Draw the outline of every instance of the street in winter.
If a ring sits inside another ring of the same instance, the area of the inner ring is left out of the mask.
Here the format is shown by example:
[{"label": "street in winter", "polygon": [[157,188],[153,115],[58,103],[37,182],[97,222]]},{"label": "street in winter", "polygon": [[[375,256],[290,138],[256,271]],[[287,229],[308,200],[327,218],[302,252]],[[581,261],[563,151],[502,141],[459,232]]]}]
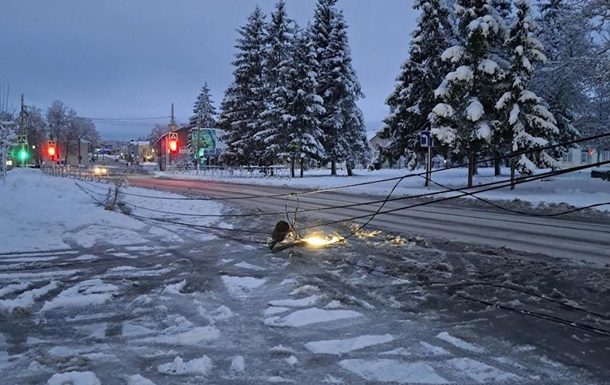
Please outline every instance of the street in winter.
[{"label": "street in winter", "polygon": [[608,0],[309,0],[203,1],[191,0],[69,1],[24,0],[2,2],[0,12],[0,385],[375,384],[610,385],[610,5]]},{"label": "street in winter", "polygon": [[[407,233],[398,233],[371,225],[353,237],[321,248],[308,245],[272,252],[267,245],[276,221],[286,217],[246,216],[258,210],[241,201],[218,203],[198,194],[180,195],[122,185],[117,206],[112,212],[105,206],[117,187],[113,184],[44,175],[38,170],[19,169],[11,171],[0,189],[2,211],[3,243],[0,250],[1,312],[0,366],[5,384],[131,384],[374,383],[431,384],[460,383],[559,384],[607,384],[610,328],[608,263],[582,262],[579,257],[556,259],[551,248],[547,253],[530,253]],[[305,239],[315,232],[322,239],[347,236],[356,224],[352,222],[326,227],[300,234]],[[601,234],[609,234],[608,214],[600,211],[595,223]],[[300,229],[319,223],[320,219],[301,213],[297,218]],[[581,193],[583,200],[596,195],[608,200],[610,193]],[[588,223],[586,216],[574,216],[567,223]],[[323,184],[325,178],[312,176],[309,182]]]}]

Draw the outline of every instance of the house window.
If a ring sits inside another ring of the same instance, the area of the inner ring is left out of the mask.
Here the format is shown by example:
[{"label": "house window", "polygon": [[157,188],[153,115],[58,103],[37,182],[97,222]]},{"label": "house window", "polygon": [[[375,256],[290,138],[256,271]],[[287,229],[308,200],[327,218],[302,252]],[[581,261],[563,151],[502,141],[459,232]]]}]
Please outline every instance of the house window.
[{"label": "house window", "polygon": [[585,164],[587,163],[591,163],[592,161],[591,157],[588,152],[588,150],[583,150],[581,153],[581,163]]},{"label": "house window", "polygon": [[573,159],[573,155],[572,151],[569,151],[563,155],[563,157],[562,161],[568,163],[572,163]]}]

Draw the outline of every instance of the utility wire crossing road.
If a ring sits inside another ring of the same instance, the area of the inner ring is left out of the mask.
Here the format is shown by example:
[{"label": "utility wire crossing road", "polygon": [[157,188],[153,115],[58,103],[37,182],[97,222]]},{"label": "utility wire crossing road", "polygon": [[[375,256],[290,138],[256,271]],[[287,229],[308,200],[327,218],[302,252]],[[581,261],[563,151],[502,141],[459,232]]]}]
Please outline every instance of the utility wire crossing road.
[{"label": "utility wire crossing road", "polygon": [[[539,217],[474,208],[460,207],[458,200],[440,204],[435,203],[415,208],[405,208],[413,204],[413,200],[387,201],[382,211],[398,210],[390,213],[377,215],[369,225],[368,229],[376,228],[394,232],[414,234],[444,238],[450,240],[546,254],[555,257],[571,259],[575,262],[584,261],[602,264],[610,263],[610,223],[558,217]],[[249,207],[255,207],[263,212],[279,212],[285,208],[287,200],[286,196],[298,190],[279,187],[231,184],[205,181],[143,178],[130,178],[130,186],[153,188],[188,195],[230,200],[226,203]],[[321,192],[313,194],[302,194],[288,200],[288,208],[294,210],[298,205],[299,211],[316,210],[299,214],[314,217],[328,222],[337,221],[376,213],[381,203],[365,204],[381,198],[335,192]],[[324,210],[324,208],[350,204],[364,204],[354,207]],[[353,221],[362,224],[367,218]],[[248,199],[230,199],[246,197]]]}]

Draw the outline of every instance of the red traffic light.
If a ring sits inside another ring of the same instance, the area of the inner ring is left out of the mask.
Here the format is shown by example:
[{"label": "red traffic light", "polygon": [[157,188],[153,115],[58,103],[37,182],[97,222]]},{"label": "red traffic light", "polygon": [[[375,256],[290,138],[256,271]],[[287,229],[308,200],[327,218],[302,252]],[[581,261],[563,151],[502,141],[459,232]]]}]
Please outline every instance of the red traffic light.
[{"label": "red traffic light", "polygon": [[54,141],[49,141],[48,144],[47,149],[47,153],[52,159],[56,154],[56,145]]},{"label": "red traffic light", "polygon": [[178,148],[178,133],[173,131],[172,131],[168,133],[168,147],[171,153],[173,153],[177,152]]},{"label": "red traffic light", "polygon": [[169,148],[170,152],[175,153],[177,151],[178,147],[178,145],[177,140],[170,140],[169,143]]},{"label": "red traffic light", "polygon": [[594,154],[594,149],[590,148],[588,151],[588,155],[591,156]]}]

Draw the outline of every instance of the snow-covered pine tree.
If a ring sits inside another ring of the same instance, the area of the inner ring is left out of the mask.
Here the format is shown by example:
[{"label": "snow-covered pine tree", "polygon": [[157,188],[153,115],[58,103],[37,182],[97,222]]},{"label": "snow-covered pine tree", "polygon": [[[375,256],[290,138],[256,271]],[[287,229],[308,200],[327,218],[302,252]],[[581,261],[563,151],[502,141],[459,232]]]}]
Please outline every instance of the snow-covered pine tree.
[{"label": "snow-covered pine tree", "polygon": [[[197,132],[204,128],[212,128],[216,127],[216,110],[213,104],[210,91],[207,82],[205,82],[193,106],[193,114],[189,119],[189,124],[191,127],[191,137],[197,137]],[[189,152],[191,153],[192,159],[196,159],[197,163],[199,160],[199,156],[197,153],[200,147],[197,143],[191,143],[191,138],[189,138]]]},{"label": "snow-covered pine tree", "polygon": [[468,187],[473,186],[473,177],[476,170],[476,157],[480,154],[490,153],[493,140],[498,136],[493,131],[499,127],[496,123],[497,115],[494,107],[498,97],[497,85],[502,76],[503,70],[500,65],[504,60],[500,55],[505,38],[505,22],[494,7],[495,0],[458,0],[457,12],[459,20],[458,39],[462,42],[445,50],[441,56],[445,60],[455,65],[455,69],[447,74],[439,87],[435,91],[435,95],[442,101],[434,107],[429,117],[432,124],[432,133],[439,141],[450,149],[453,157],[460,159],[467,154],[469,167],[468,176]]},{"label": "snow-covered pine tree", "polygon": [[264,70],[264,78],[266,86],[269,91],[269,99],[267,103],[267,110],[261,113],[261,129],[254,137],[263,149],[262,158],[265,164],[273,164],[287,151],[286,142],[286,123],[282,118],[284,109],[289,101],[287,79],[289,68],[288,64],[292,61],[294,52],[296,25],[294,21],[287,16],[285,1],[281,0],[276,4],[274,11],[271,16],[271,20],[267,26],[267,35],[266,58]]},{"label": "snow-covered pine tree", "polygon": [[[520,153],[512,161],[512,169],[529,176],[538,167],[557,167],[557,162],[546,150],[532,151],[547,145],[558,132],[553,115],[547,109],[542,99],[527,88],[534,70],[534,65],[539,62],[543,62],[547,59],[542,52],[543,48],[541,44],[534,36],[536,25],[531,16],[529,0],[517,0],[515,4],[517,11],[517,17],[509,31],[509,37],[506,42],[506,50],[511,55],[510,60],[511,65],[505,77],[505,81],[509,88],[501,97],[496,104],[496,109],[500,111],[503,118],[502,126],[509,128],[507,137],[510,141],[512,152]],[[512,179],[515,173],[511,172]]]},{"label": "snow-covered pine tree", "polygon": [[236,47],[238,51],[232,64],[235,68],[233,74],[234,80],[226,91],[220,107],[221,111],[218,121],[219,126],[227,131],[222,139],[227,143],[227,148],[222,160],[228,164],[258,164],[263,150],[253,136],[261,129],[261,113],[266,110],[266,102],[268,98],[263,73],[266,58],[265,45],[266,40],[265,21],[266,17],[257,5],[250,15],[246,25],[238,30],[240,36],[237,40]]},{"label": "snow-covered pine tree", "polygon": [[[587,107],[589,101],[587,93],[587,81],[592,78],[595,65],[592,61],[594,48],[589,35],[592,27],[587,19],[583,18],[571,0],[543,0],[538,3],[539,15],[536,20],[539,27],[538,38],[545,49],[545,53],[548,59],[546,63],[537,67],[532,79],[531,90],[541,97],[548,103],[550,112],[554,115],[559,132],[553,142],[560,143],[572,140],[580,135],[573,123],[576,119]],[[555,158],[561,157],[571,146],[561,146],[551,152]]]},{"label": "snow-covered pine tree", "polygon": [[351,54],[347,34],[347,26],[342,12],[336,8],[337,0],[318,0],[313,22],[311,34],[317,55],[318,68],[316,72],[318,77],[318,94],[323,97],[325,113],[322,119],[322,126],[325,136],[324,144],[325,150],[331,164],[331,175],[336,175],[337,162],[345,161],[349,176],[356,162],[365,163],[370,156],[370,149],[366,136],[366,131],[362,113],[356,104],[357,100],[364,96],[351,62]]},{"label": "snow-covered pine tree", "polygon": [[412,35],[408,59],[403,63],[400,75],[396,78],[396,87],[385,103],[390,107],[391,114],[384,119],[384,126],[380,134],[381,138],[390,140],[389,145],[380,149],[380,160],[387,160],[392,162],[405,155],[409,169],[414,169],[422,152],[417,135],[419,131],[431,129],[428,116],[437,103],[433,91],[441,83],[442,79],[449,71],[448,64],[441,59],[442,52],[454,42],[454,29],[450,19],[450,8],[447,0],[415,0],[413,8],[421,11],[417,26]]},{"label": "snow-covered pine tree", "polygon": [[318,86],[316,78],[316,74],[313,70],[316,66],[316,53],[312,40],[309,35],[310,29],[306,28],[297,39],[293,59],[284,62],[284,66],[288,71],[281,71],[286,74],[286,99],[285,107],[282,113],[283,126],[287,140],[287,156],[291,162],[291,175],[295,177],[295,165],[298,160],[300,167],[300,177],[304,177],[304,170],[306,165],[312,162],[319,162],[326,158],[322,142],[324,137],[321,127],[320,117],[324,114],[323,99],[317,93]]}]

